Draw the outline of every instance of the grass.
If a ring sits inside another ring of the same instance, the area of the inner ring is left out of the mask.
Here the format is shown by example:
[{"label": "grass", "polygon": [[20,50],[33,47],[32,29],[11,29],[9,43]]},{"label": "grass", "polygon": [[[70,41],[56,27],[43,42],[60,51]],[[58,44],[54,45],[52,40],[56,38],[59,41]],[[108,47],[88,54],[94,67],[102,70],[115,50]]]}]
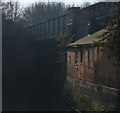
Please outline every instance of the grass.
[{"label": "grass", "polygon": [[73,102],[74,104],[74,108],[75,108],[81,111],[114,111],[115,107],[114,105],[105,105],[99,101],[95,100],[94,100],[90,97],[86,95],[81,94],[77,92],[74,92],[72,95]]}]

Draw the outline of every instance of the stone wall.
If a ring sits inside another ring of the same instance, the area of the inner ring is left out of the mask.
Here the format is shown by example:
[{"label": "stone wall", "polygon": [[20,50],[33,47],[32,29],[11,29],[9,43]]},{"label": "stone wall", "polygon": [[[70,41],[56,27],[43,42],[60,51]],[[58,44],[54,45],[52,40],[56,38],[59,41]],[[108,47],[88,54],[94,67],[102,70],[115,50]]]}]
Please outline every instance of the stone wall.
[{"label": "stone wall", "polygon": [[70,88],[72,92],[76,91],[80,93],[81,94],[87,95],[91,97],[93,99],[97,101],[101,102],[106,105],[113,105],[118,106],[118,104],[119,94],[118,96],[119,90],[117,89],[108,87],[96,84],[91,83],[89,82],[83,81],[79,79],[77,79],[73,77],[68,76],[67,79],[67,80],[69,84],[69,88]]}]

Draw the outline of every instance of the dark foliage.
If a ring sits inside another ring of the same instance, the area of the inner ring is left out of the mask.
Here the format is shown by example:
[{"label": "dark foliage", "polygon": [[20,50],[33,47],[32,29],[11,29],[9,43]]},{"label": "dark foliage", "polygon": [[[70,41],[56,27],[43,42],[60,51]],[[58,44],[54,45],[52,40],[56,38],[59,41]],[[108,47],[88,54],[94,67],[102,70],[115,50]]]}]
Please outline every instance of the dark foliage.
[{"label": "dark foliage", "polygon": [[22,20],[22,11],[21,11],[19,2],[2,2],[0,7],[2,8],[2,16],[3,18],[1,19],[7,20],[11,20],[17,23],[20,23]]},{"label": "dark foliage", "polygon": [[23,27],[21,23],[17,22],[12,18],[7,18],[5,14],[2,23],[3,45],[2,49],[3,53],[2,55],[3,67],[3,111],[17,110],[26,110],[30,111],[31,110],[35,111],[44,110],[61,110],[66,109],[66,107],[62,100],[61,101],[62,97],[61,94],[64,82],[64,77],[59,74],[62,70],[61,68],[61,64],[56,62],[57,58],[57,52],[58,50],[56,41],[54,39],[39,41],[35,41],[31,34],[27,34]]},{"label": "dark foliage", "polygon": [[118,9],[118,13],[117,17],[112,18],[111,22],[110,23],[107,27],[107,29],[108,31],[102,35],[100,36],[101,42],[100,40],[102,48],[102,49],[106,54],[107,52],[108,57],[110,58],[112,62],[114,67],[115,67],[116,71],[117,78],[116,81],[116,83],[119,85],[116,87],[120,88],[120,84],[119,86],[120,80],[120,75],[119,77],[120,73],[120,48],[119,50],[120,46],[120,13],[119,15],[120,9],[120,4],[117,5],[119,5]]},{"label": "dark foliage", "polygon": [[101,43],[103,47],[103,51],[107,52],[108,55],[112,61],[114,66],[115,66],[117,71],[118,70],[120,69],[120,61],[119,63],[120,59],[120,48],[119,50],[120,46],[120,13],[119,15],[120,11],[120,3],[119,1],[118,7],[117,16],[111,19],[110,23],[107,27],[108,32],[105,33],[101,36],[100,36],[102,43]]},{"label": "dark foliage", "polygon": [[107,52],[108,55],[112,61],[114,66],[115,66],[118,71],[120,67],[120,61],[119,63],[120,59],[119,60],[120,56],[120,52],[119,47],[120,49],[120,43],[119,45],[120,41],[120,17],[115,17],[117,18],[114,18],[110,25],[107,27],[108,31],[109,32],[107,32],[101,36],[101,39],[102,43],[101,43],[103,47],[103,51]]},{"label": "dark foliage", "polygon": [[64,3],[62,2],[37,2],[35,3],[30,6],[26,8],[25,9],[24,14],[23,18],[24,16],[25,24],[26,26],[40,22],[45,20],[59,16],[66,13],[67,11],[67,9]]}]

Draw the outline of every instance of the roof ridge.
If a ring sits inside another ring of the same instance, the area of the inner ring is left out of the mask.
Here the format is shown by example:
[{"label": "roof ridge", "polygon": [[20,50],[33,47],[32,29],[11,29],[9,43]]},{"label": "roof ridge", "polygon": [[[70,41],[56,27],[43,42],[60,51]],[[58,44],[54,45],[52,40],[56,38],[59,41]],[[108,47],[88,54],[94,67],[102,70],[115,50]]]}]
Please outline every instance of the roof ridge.
[{"label": "roof ridge", "polygon": [[81,38],[78,40],[68,45],[67,47],[70,46],[83,45],[87,45],[85,44],[89,45],[87,44],[92,44],[96,41],[99,41],[99,37],[98,39],[97,37],[105,33],[106,31],[107,33],[107,29],[103,29],[98,31],[94,33],[93,33],[89,36],[85,36],[82,38]]}]

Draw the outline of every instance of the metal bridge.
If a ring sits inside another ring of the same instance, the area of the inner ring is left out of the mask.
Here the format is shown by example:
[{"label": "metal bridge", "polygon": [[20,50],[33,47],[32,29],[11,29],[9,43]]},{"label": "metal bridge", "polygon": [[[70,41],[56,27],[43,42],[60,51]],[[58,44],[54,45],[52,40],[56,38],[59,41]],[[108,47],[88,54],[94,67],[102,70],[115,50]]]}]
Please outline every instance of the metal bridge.
[{"label": "metal bridge", "polygon": [[[49,19],[33,25],[26,27],[26,30],[33,36],[35,40],[43,40],[47,39],[54,38],[60,34],[61,33],[67,33],[70,35],[77,34],[77,37],[80,38],[81,38],[89,33],[91,34],[101,29],[107,25],[109,21],[111,16],[116,16],[118,9],[118,7],[117,9],[119,3],[115,2],[102,2],[94,4],[82,9],[79,8],[81,7],[72,7],[68,9],[68,13],[66,14],[61,15],[57,17]],[[89,26],[88,24],[89,22]]]},{"label": "metal bridge", "polygon": [[46,39],[53,38],[59,34],[62,33],[66,33],[68,32],[67,25],[66,26],[68,18],[68,14],[63,14],[63,15],[53,18],[49,19],[33,25],[31,26],[26,27],[27,31],[32,34],[35,38],[37,40],[42,40]]}]

